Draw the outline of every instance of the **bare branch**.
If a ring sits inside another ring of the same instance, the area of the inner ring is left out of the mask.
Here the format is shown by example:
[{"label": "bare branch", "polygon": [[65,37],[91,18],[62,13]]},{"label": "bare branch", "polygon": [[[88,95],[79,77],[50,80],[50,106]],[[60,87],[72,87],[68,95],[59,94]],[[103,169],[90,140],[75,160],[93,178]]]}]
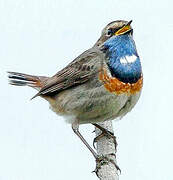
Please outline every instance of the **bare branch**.
[{"label": "bare branch", "polygon": [[[97,139],[97,152],[100,157],[96,162],[96,169],[95,171],[97,175],[100,180],[119,180],[119,168],[116,164],[116,146],[115,142],[113,138],[109,137],[106,134],[100,138]],[[96,123],[99,125],[109,131],[113,133],[113,130],[112,121],[107,121],[100,123]],[[102,131],[99,129],[97,128],[95,129],[96,137],[101,134]]]}]

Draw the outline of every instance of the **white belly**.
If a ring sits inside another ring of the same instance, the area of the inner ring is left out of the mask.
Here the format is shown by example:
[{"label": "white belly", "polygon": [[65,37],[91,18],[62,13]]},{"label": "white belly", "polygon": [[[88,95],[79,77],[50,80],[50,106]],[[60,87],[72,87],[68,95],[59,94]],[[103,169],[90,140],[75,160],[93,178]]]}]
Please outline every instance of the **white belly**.
[{"label": "white belly", "polygon": [[76,121],[80,124],[93,123],[95,123],[108,120],[116,119],[117,117],[121,117],[123,116],[130,111],[134,107],[138,100],[140,96],[140,92],[135,94],[136,95],[130,95],[124,94],[116,95],[109,92],[102,86],[97,87],[90,89],[86,89],[86,87],[84,86],[80,86],[80,88],[76,87],[72,89],[68,90],[66,90],[61,93],[55,98],[50,101],[49,99],[49,102],[51,106],[51,109],[59,115],[62,115],[68,123],[72,123]]}]

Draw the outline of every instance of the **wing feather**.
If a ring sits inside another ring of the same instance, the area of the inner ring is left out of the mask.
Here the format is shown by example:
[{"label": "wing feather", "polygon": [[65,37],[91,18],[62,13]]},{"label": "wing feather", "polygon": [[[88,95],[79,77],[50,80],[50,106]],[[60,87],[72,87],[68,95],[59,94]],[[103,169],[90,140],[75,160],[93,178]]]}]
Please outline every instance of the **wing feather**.
[{"label": "wing feather", "polygon": [[45,83],[45,85],[33,98],[40,95],[49,95],[53,93],[58,93],[62,91],[75,85],[78,85],[83,83],[87,81],[94,75],[97,73],[98,73],[99,68],[97,67],[101,64],[104,59],[104,56],[100,50],[96,48],[91,48],[83,53],[78,57],[71,62],[70,64],[60,71],[53,76],[48,79]]}]

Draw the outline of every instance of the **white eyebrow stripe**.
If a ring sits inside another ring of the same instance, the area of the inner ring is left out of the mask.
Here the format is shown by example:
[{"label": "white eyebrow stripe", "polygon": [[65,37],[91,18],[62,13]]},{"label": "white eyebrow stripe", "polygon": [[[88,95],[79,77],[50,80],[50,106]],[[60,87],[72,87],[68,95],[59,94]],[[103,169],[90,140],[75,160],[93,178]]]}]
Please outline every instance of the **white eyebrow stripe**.
[{"label": "white eyebrow stripe", "polygon": [[136,55],[127,56],[129,55],[126,56],[120,59],[120,62],[123,64],[134,63],[136,61],[137,57]]}]

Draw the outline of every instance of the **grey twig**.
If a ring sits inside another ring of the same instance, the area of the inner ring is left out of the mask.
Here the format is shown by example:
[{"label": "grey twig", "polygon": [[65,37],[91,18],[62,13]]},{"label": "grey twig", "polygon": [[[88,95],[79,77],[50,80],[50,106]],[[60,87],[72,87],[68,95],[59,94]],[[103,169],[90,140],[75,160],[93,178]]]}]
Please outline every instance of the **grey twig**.
[{"label": "grey twig", "polygon": [[[120,169],[119,168],[117,165],[116,158],[116,148],[115,139],[110,136],[108,136],[105,134],[104,136],[100,136],[100,138],[97,138],[97,144],[96,146],[97,152],[99,156],[97,160],[96,161],[96,168],[94,172],[96,173],[97,177],[101,180],[119,180]],[[100,126],[107,130],[113,134],[113,130],[112,121],[107,121],[100,123],[96,123]],[[95,129],[96,137],[100,135],[102,132],[100,129],[96,128]]]}]

